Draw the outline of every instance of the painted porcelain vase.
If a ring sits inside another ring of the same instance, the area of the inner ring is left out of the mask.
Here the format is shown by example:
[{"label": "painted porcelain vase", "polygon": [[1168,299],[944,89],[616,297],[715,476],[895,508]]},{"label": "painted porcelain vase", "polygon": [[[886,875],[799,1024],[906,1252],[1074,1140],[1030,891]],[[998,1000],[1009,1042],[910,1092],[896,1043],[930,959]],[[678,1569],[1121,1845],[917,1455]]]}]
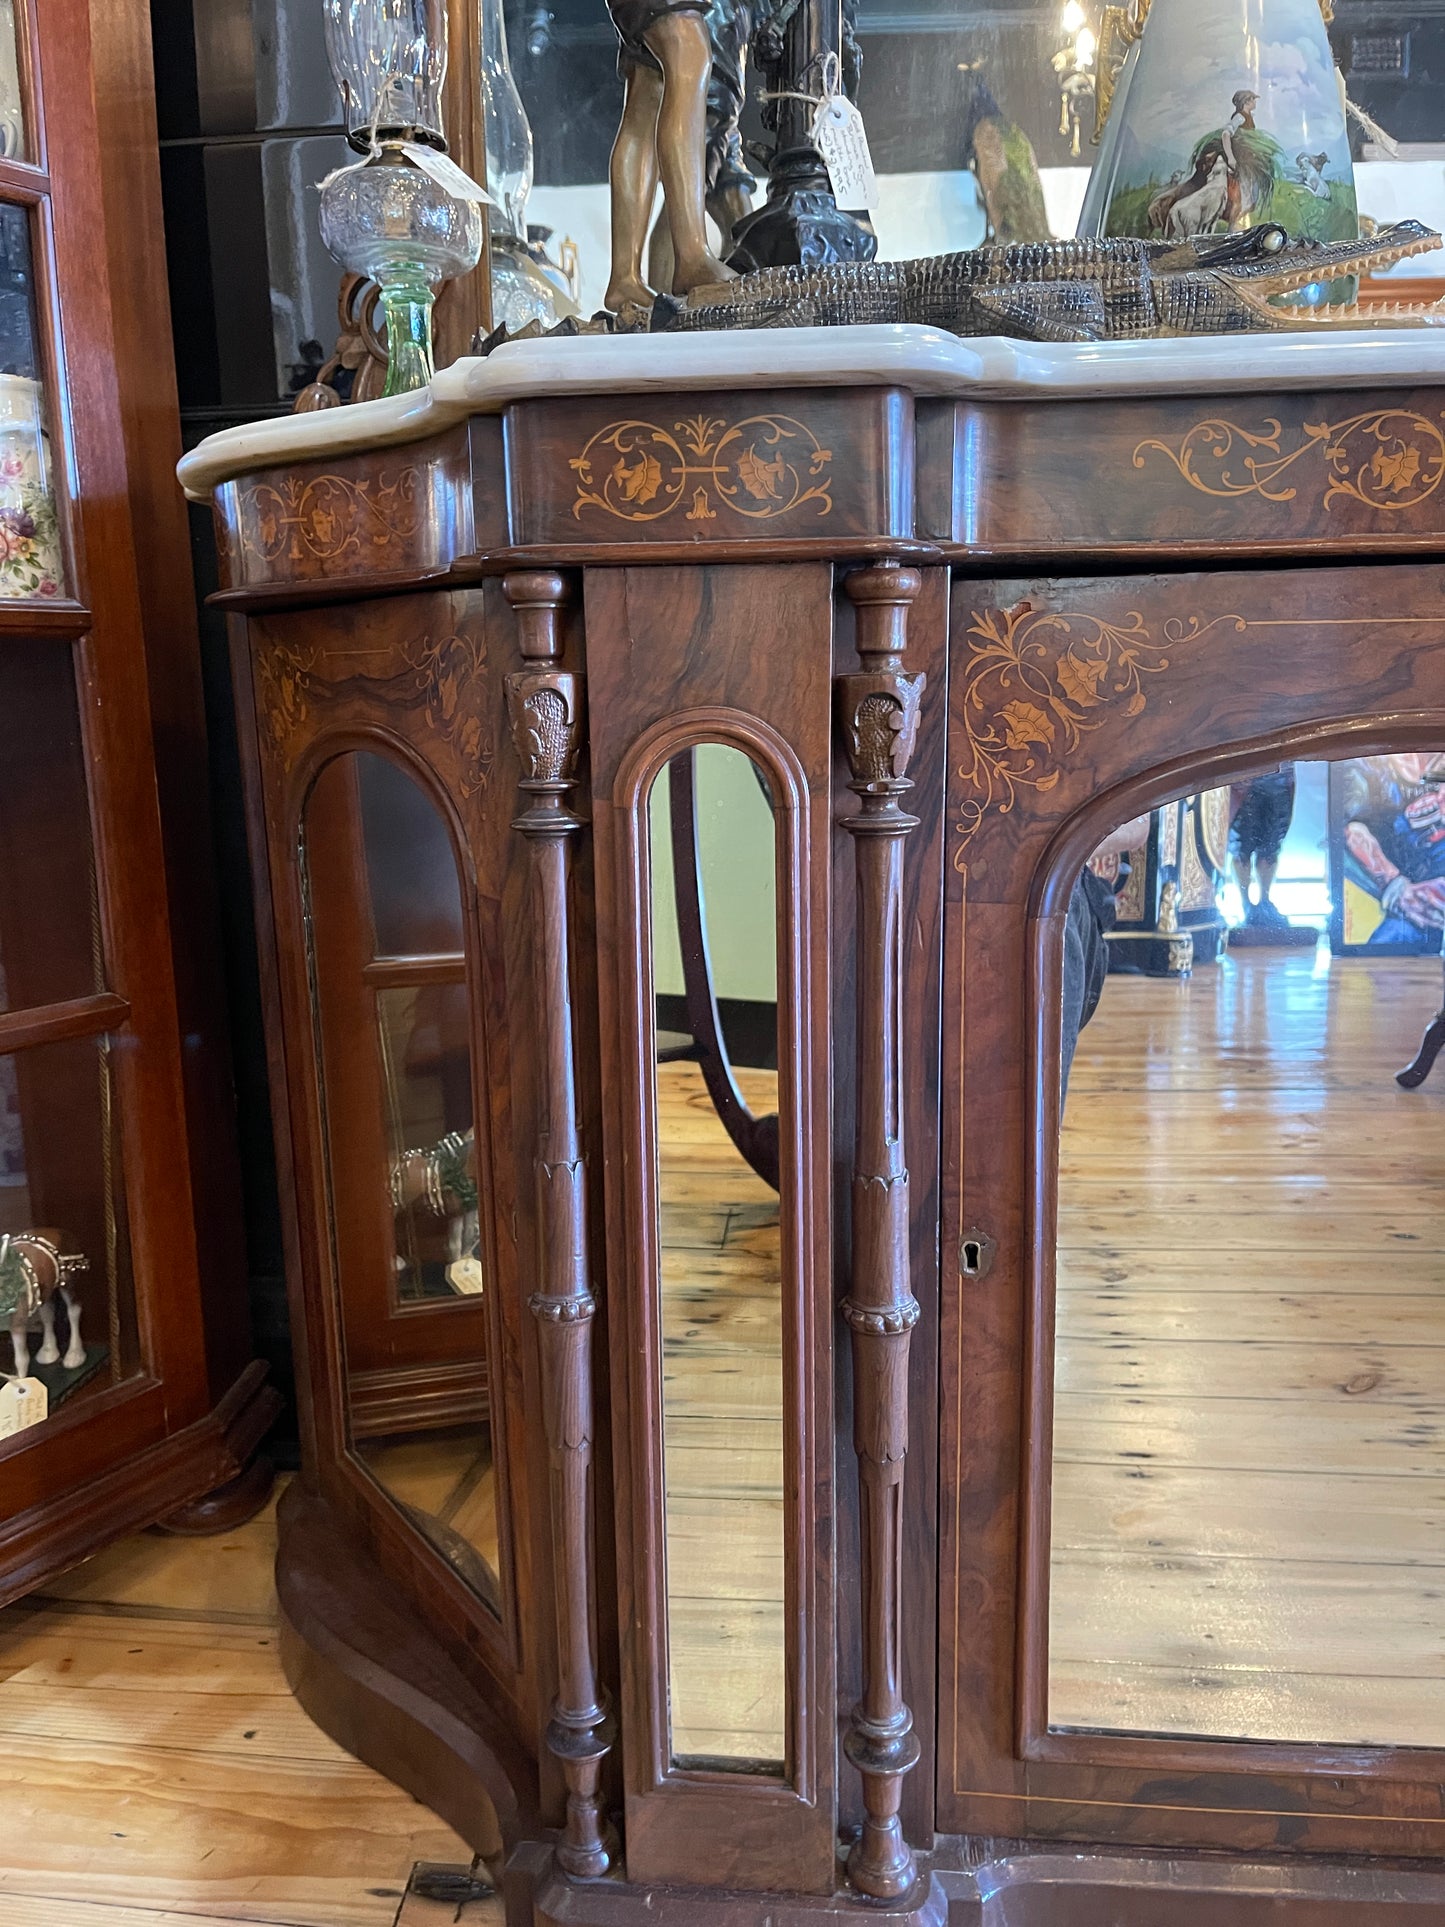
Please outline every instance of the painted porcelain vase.
[{"label": "painted porcelain vase", "polygon": [[1153,0],[1137,39],[1129,47],[1118,76],[1080,218],[1079,236],[1135,236],[1163,240],[1228,233],[1276,222],[1293,238],[1348,239],[1358,234],[1358,215],[1342,92],[1318,0]]},{"label": "painted porcelain vase", "polygon": [[43,399],[39,383],[25,376],[5,374],[0,375],[0,598],[48,598],[64,593],[64,568],[54,500],[49,444],[44,428]]}]

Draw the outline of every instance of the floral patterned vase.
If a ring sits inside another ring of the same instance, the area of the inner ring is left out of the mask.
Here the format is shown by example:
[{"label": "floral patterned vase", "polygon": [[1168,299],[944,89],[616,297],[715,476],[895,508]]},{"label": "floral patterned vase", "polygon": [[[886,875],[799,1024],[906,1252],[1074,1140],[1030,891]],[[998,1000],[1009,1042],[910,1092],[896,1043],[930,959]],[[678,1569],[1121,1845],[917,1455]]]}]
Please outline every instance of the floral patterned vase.
[{"label": "floral patterned vase", "polygon": [[1341,83],[1335,68],[1319,0],[1154,0],[1120,70],[1079,221],[1079,236],[1137,236],[1161,241],[1230,233],[1274,222],[1295,239],[1344,240],[1358,235],[1356,197]]},{"label": "floral patterned vase", "polygon": [[42,394],[38,382],[19,375],[0,375],[0,598],[50,598],[63,593],[64,569],[52,484],[49,444],[44,430]]}]

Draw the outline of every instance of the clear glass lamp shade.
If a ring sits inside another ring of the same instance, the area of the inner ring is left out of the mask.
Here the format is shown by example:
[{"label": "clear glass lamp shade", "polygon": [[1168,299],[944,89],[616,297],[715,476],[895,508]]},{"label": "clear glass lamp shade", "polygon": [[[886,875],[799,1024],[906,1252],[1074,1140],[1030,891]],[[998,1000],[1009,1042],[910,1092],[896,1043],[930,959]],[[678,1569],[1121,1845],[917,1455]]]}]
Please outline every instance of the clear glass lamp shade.
[{"label": "clear glass lamp shade", "polygon": [[370,146],[370,132],[419,137],[443,146],[441,91],[447,64],[447,32],[445,0],[323,0],[327,54],[345,106],[348,137],[363,152]]},{"label": "clear glass lamp shade", "polygon": [[402,154],[385,149],[362,166],[342,170],[323,183],[320,199],[320,231],[328,251],[348,270],[371,277],[380,285],[389,348],[385,395],[424,387],[432,377],[431,314],[436,286],[468,271],[480,260],[483,218],[477,205],[452,196]]},{"label": "clear glass lamp shade", "polygon": [[494,235],[500,230],[520,240],[526,240],[526,207],[533,180],[533,140],[528,119],[510,66],[503,0],[479,0],[482,44],[481,89],[484,121],[487,185],[496,203],[491,219]]}]

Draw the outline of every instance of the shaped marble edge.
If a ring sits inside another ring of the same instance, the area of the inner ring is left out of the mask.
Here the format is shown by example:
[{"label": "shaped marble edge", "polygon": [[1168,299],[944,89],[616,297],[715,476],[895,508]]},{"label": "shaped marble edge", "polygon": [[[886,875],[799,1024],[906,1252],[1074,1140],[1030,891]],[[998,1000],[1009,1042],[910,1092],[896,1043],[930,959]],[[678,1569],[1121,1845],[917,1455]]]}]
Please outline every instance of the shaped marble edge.
[{"label": "shaped marble edge", "polygon": [[1041,344],[998,337],[964,338],[918,326],[863,325],[824,329],[766,330],[672,336],[591,336],[511,342],[484,358],[465,358],[440,371],[429,388],[412,394],[240,426],[209,436],[183,458],[176,472],[189,499],[206,504],[214,488],[249,471],[425,439],[474,414],[496,413],[518,400],[576,394],[814,386],[894,386],[924,397],[1103,399],[1130,395],[1249,392],[1308,387],[1445,386],[1445,331],[1419,328],[1342,330],[1337,333],[1158,338],[1098,343]]}]

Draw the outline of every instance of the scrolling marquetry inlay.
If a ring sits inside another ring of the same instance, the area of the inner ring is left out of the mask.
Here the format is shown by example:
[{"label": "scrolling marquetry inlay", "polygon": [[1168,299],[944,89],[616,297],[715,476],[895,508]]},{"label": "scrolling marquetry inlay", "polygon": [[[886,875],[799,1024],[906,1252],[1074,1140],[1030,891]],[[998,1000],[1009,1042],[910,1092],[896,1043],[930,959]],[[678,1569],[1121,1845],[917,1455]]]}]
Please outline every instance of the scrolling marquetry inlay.
[{"label": "scrolling marquetry inlay", "polygon": [[454,633],[437,638],[425,634],[379,654],[337,646],[324,650],[271,640],[256,650],[255,673],[263,697],[261,708],[277,750],[284,754],[295,735],[310,727],[314,709],[339,691],[363,683],[374,683],[382,701],[420,710],[431,733],[454,751],[457,761],[456,788],[467,802],[485,790],[491,772],[492,744],[483,724],[487,694],[484,684],[486,644],[480,637]]},{"label": "scrolling marquetry inlay", "polygon": [[235,545],[242,554],[269,566],[281,561],[363,561],[384,564],[387,550],[405,550],[421,527],[425,492],[417,467],[408,464],[354,480],[332,472],[309,479],[288,476],[279,480],[244,483],[237,488]]},{"label": "scrolling marquetry inlay", "polygon": [[1223,624],[1240,631],[1250,626],[1242,616],[1171,618],[1163,624],[1163,641],[1156,641],[1136,611],[1114,624],[1095,616],[1035,610],[1025,602],[1011,609],[976,611],[968,628],[969,654],[962,671],[962,718],[970,759],[956,771],[966,793],[956,826],[955,869],[966,868],[966,846],[990,812],[1010,813],[1019,790],[1051,791],[1061,778],[1063,756],[1103,723],[1116,705],[1129,717],[1142,713],[1149,700],[1144,679],[1169,669],[1170,649],[1195,643]]},{"label": "scrolling marquetry inlay", "polygon": [[1295,501],[1303,490],[1317,496],[1326,511],[1338,500],[1350,500],[1386,514],[1416,508],[1435,493],[1445,475],[1445,413],[1437,420],[1404,409],[1374,409],[1338,422],[1304,423],[1298,441],[1287,447],[1281,422],[1271,417],[1252,429],[1220,417],[1197,422],[1177,443],[1152,438],[1140,442],[1133,451],[1133,467],[1144,469],[1152,453],[1162,454],[1192,488],[1215,498],[1250,497],[1281,503]]},{"label": "scrolling marquetry inlay", "polygon": [[569,463],[578,480],[573,515],[580,520],[590,508],[627,523],[655,523],[686,507],[680,519],[693,524],[711,523],[734,513],[750,521],[773,521],[808,507],[814,520],[832,513],[831,474],[832,454],[803,422],[782,414],[756,414],[736,422],[701,414],[665,426],[636,419],[619,420],[598,431]]}]

